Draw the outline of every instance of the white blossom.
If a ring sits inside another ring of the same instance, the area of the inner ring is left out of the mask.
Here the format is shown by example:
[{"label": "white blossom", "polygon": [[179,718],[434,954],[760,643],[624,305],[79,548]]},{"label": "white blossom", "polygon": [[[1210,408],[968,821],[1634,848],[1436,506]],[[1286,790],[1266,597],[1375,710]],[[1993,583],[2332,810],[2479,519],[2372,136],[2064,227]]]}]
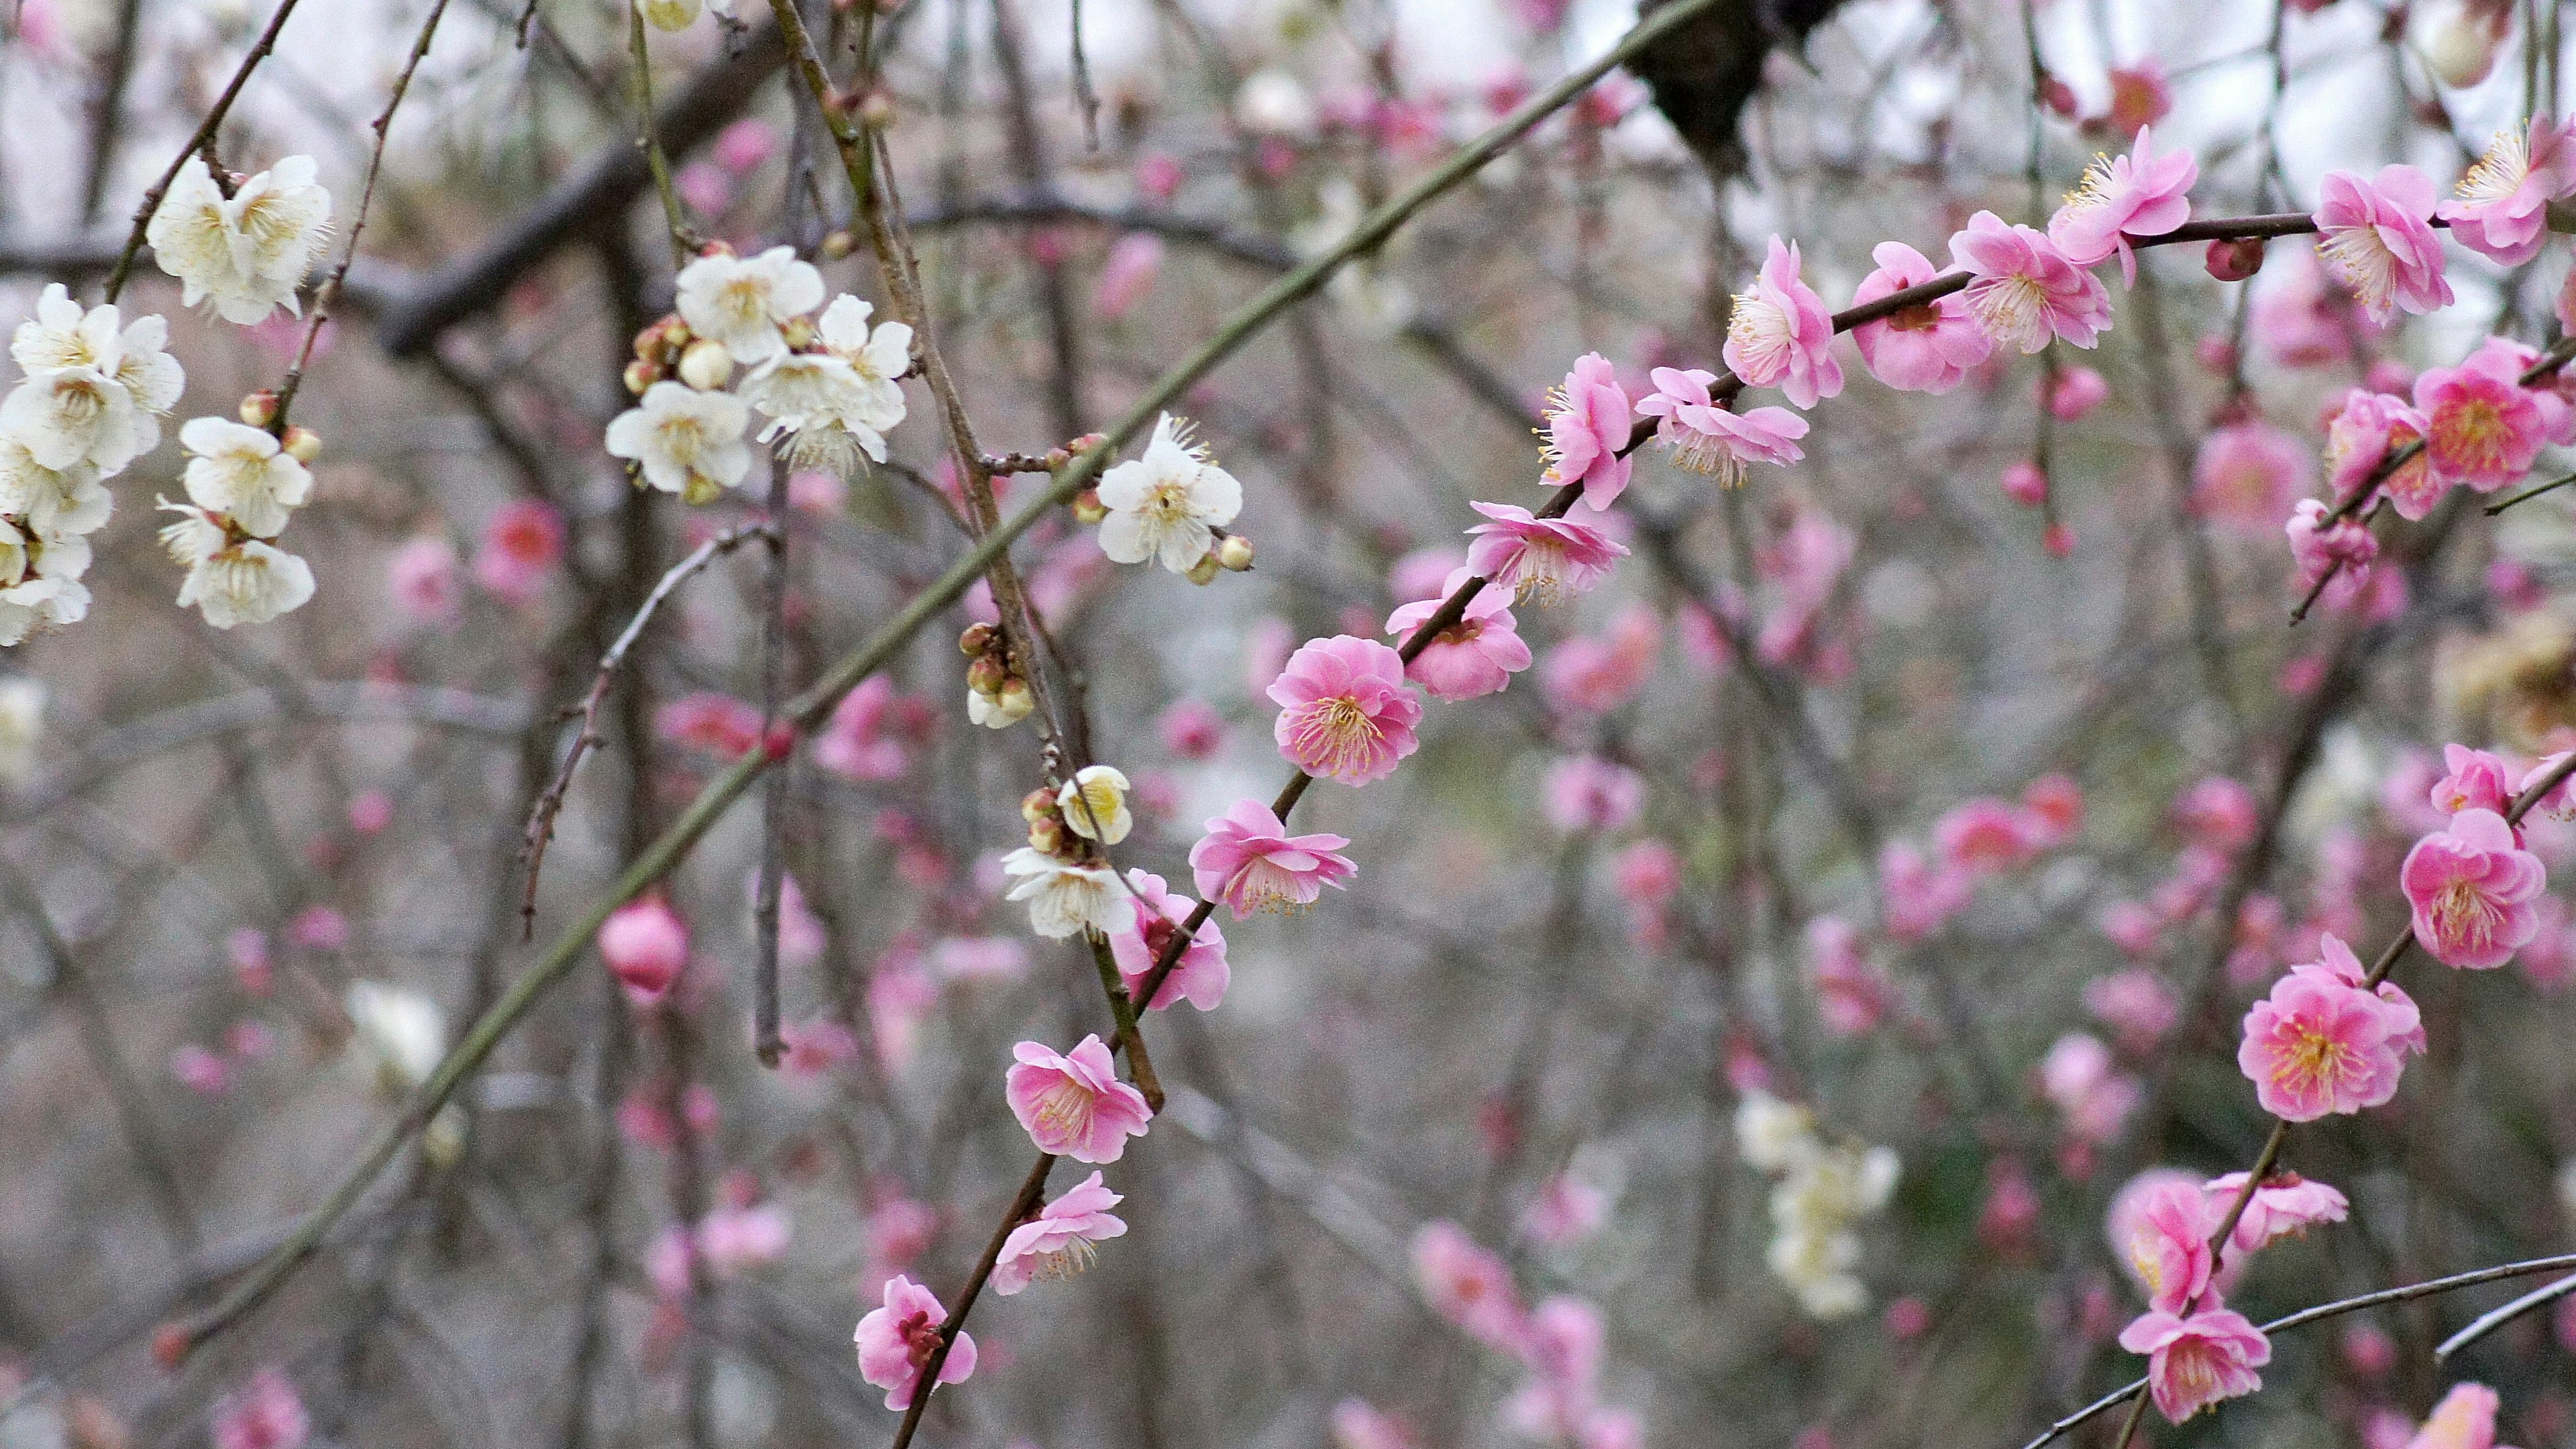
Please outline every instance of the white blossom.
[{"label": "white blossom", "polygon": [[1853,1225],[1886,1206],[1899,1176],[1900,1161],[1891,1149],[1828,1144],[1817,1135],[1811,1113],[1755,1090],[1738,1105],[1736,1124],[1740,1156],[1747,1162],[1777,1176],[1769,1204],[1775,1230],[1765,1260],[1810,1316],[1823,1321],[1847,1316],[1867,1306],[1867,1289],[1855,1274],[1863,1250]]},{"label": "white blossom", "polygon": [[400,1093],[419,1086],[433,1073],[446,1050],[446,1025],[443,1012],[434,1001],[413,991],[360,979],[349,984],[343,1001],[354,1030],[352,1048],[386,1091]]},{"label": "white blossom", "polygon": [[317,167],[311,156],[290,156],[239,184],[231,198],[224,197],[202,157],[189,157],[147,227],[146,236],[163,271],[181,280],[183,306],[206,302],[227,321],[246,325],[264,320],[279,305],[300,316],[296,291],[322,251],[328,234],[332,199],[316,181]]},{"label": "white blossom", "polygon": [[0,680],[0,780],[23,781],[34,772],[48,690],[38,679],[20,676]]},{"label": "white blossom", "polygon": [[658,490],[678,494],[690,503],[709,503],[725,488],[739,483],[749,470],[751,454],[742,436],[751,415],[741,400],[728,393],[695,391],[675,381],[654,382],[636,405],[610,422],[604,438],[607,452],[637,462],[647,483]]},{"label": "white blossom", "polygon": [[181,363],[167,354],[167,320],[151,313],[123,325],[117,305],[105,304],[84,310],[61,283],[49,284],[38,300],[36,316],[18,326],[12,338],[11,354],[30,378],[85,367],[112,377],[124,387],[137,408],[154,415],[165,413],[178,402],[186,382]]},{"label": "white blossom", "polygon": [[1241,486],[1190,439],[1188,426],[1167,414],[1162,416],[1142,457],[1107,469],[1096,491],[1100,502],[1108,511],[1100,526],[1099,541],[1105,555],[1116,563],[1139,563],[1155,559],[1170,572],[1185,573],[1207,555],[1215,545],[1214,528],[1230,523],[1241,509]]},{"label": "white blossom", "polygon": [[857,297],[843,293],[821,314],[817,329],[822,347],[848,364],[858,374],[865,392],[863,423],[881,433],[892,431],[906,416],[907,404],[898,380],[911,366],[912,328],[900,321],[888,321],[869,328],[872,305]]},{"label": "white blossom", "polygon": [[971,688],[967,691],[967,713],[971,723],[993,730],[1007,729],[1034,712],[1035,702],[1033,693],[1023,686],[1017,689],[1007,689],[998,695],[987,695]]},{"label": "white blossom", "polygon": [[1115,846],[1132,831],[1133,819],[1126,797],[1130,784],[1128,778],[1113,766],[1094,765],[1081,768],[1059,791],[1058,808],[1066,826],[1079,836]]},{"label": "white blossom", "polygon": [[227,514],[245,533],[271,539],[284,529],[294,509],[309,501],[313,480],[305,465],[282,449],[278,439],[267,430],[211,415],[190,420],[180,430],[180,443],[190,455],[182,480],[191,501],[211,511]]},{"label": "white blossom", "polygon": [[75,534],[48,534],[39,528],[28,539],[32,572],[36,577],[48,579],[77,580],[84,576],[92,561],[92,547],[87,537]]},{"label": "white blossom", "polygon": [[0,430],[0,514],[16,515],[40,533],[63,535],[89,534],[105,524],[113,511],[113,496],[100,480],[96,470],[84,463],[58,470],[39,464],[22,439]]},{"label": "white blossom", "polygon": [[1735,1123],[1740,1155],[1746,1164],[1771,1172],[1786,1171],[1816,1148],[1812,1118],[1805,1108],[1790,1104],[1757,1089],[1746,1093],[1736,1110]]},{"label": "white blossom", "polygon": [[226,630],[243,623],[262,624],[304,605],[314,594],[315,580],[308,562],[258,539],[233,540],[227,529],[203,508],[164,502],[162,508],[181,514],[180,521],[164,526],[160,535],[166,551],[188,570],[175,602],[181,607],[197,606],[210,626]]},{"label": "white blossom", "polygon": [[819,270],[796,258],[792,247],[779,246],[748,258],[721,253],[700,257],[681,270],[677,279],[677,310],[695,335],[723,342],[737,362],[752,367],[788,350],[781,331],[782,325],[823,305],[825,290]]},{"label": "white blossom", "polygon": [[1069,863],[1025,845],[1005,856],[1000,864],[1006,874],[1021,879],[1006,895],[1006,900],[1029,903],[1032,927],[1041,936],[1059,939],[1074,936],[1087,928],[1105,935],[1121,923],[1116,918],[1128,899],[1112,873],[1105,868]]},{"label": "white blossom", "polygon": [[85,586],[76,580],[52,578],[33,578],[0,590],[0,646],[16,645],[38,630],[79,622],[88,612],[91,597]]},{"label": "white blossom", "polygon": [[771,419],[758,436],[766,444],[782,433],[792,434],[791,461],[794,466],[824,468],[847,475],[854,472],[858,452],[880,463],[888,456],[882,433],[865,420],[870,413],[866,384],[848,362],[827,352],[788,352],[769,359],[744,379],[739,390],[742,399]]},{"label": "white blossom", "polygon": [[88,367],[57,370],[27,378],[0,403],[0,429],[19,440],[39,465],[62,471],[85,465],[102,475],[113,475],[159,442],[159,425],[152,415],[136,406],[128,390],[109,373]]}]

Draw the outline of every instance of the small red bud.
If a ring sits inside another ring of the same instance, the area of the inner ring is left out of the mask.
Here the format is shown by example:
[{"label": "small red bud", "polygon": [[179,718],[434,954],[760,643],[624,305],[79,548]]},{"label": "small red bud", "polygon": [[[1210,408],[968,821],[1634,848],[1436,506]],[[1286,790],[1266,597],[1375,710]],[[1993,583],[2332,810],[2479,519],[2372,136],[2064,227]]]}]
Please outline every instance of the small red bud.
[{"label": "small red bud", "polygon": [[156,1327],[151,1337],[151,1355],[165,1371],[175,1372],[180,1368],[192,1348],[191,1335],[186,1326],[175,1321],[168,1321]]},{"label": "small red bud", "polygon": [[2072,119],[2080,112],[2080,101],[2071,87],[2054,75],[2043,75],[2039,84],[2040,99],[2046,108],[2063,118]]},{"label": "small red bud", "polygon": [[770,725],[763,735],[760,747],[768,761],[773,764],[784,763],[794,751],[797,736],[793,725],[782,719]]},{"label": "small red bud", "polygon": [[2265,242],[2260,238],[2214,240],[2210,243],[2205,254],[2205,266],[2211,276],[2220,281],[2242,281],[2254,276],[2264,262]]}]

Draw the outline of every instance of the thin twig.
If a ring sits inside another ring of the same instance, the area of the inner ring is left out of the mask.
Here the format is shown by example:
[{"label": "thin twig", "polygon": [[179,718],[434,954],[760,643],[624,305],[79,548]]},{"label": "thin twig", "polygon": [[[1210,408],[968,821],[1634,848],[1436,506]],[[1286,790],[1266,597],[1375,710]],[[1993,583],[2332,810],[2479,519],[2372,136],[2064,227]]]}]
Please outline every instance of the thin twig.
[{"label": "thin twig", "polygon": [[638,127],[634,145],[643,152],[663,212],[675,265],[685,265],[699,246],[674,183],[668,159],[658,139],[650,67],[650,56],[640,4],[627,3],[631,76],[629,88]]},{"label": "thin twig", "polygon": [[[755,892],[754,1052],[763,1065],[776,1068],[785,1054],[780,1031],[780,939],[784,865],[784,836],[789,800],[789,772],[784,769],[772,771],[763,786],[761,846]],[[789,474],[782,460],[773,460],[768,502],[769,529],[762,606],[762,715],[764,738],[779,725],[779,710],[784,691],[785,613],[788,573],[786,534]]]}]

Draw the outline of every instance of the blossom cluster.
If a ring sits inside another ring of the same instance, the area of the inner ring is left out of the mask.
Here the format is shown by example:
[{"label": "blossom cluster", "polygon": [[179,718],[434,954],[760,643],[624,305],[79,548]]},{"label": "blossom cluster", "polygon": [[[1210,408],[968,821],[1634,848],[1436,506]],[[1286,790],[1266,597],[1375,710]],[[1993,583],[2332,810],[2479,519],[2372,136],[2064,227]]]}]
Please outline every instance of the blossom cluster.
[{"label": "blossom cluster", "polygon": [[1829,1143],[1818,1132],[1811,1112],[1757,1089],[1745,1092],[1734,1121],[1741,1160],[1776,1177],[1769,1202],[1774,1230],[1766,1261],[1810,1316],[1824,1321],[1848,1317],[1868,1306],[1867,1288],[1856,1275],[1862,1248],[1854,1225],[1887,1205],[1898,1179],[1901,1164],[1892,1149]]},{"label": "blossom cluster", "polygon": [[1525,1377],[1499,1408],[1505,1426],[1530,1439],[1588,1449],[1635,1449],[1643,1430],[1634,1413],[1602,1403],[1599,1386],[1605,1359],[1605,1326],[1598,1306],[1572,1295],[1558,1295],[1526,1308],[1507,1264],[1453,1221],[1435,1220],[1416,1231],[1411,1252],[1416,1287],[1434,1314],[1474,1340],[1517,1364]]}]

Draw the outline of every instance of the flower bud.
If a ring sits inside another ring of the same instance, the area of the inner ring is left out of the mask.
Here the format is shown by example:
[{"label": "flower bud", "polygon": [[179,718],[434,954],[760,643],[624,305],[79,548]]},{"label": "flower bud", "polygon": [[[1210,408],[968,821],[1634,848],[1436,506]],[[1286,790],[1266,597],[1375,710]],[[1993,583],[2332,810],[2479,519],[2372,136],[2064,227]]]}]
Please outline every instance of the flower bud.
[{"label": "flower bud", "polygon": [[1086,838],[1111,846],[1123,840],[1132,830],[1133,818],[1125,799],[1130,784],[1123,772],[1107,765],[1086,766],[1064,784],[1056,802],[1065,827]]},{"label": "flower bud", "polygon": [[958,644],[961,652],[971,657],[989,653],[998,638],[998,631],[992,623],[978,622],[969,626],[959,637]]},{"label": "flower bud", "polygon": [[289,425],[281,441],[282,449],[300,463],[310,465],[315,461],[322,449],[322,440],[316,432],[298,425]]},{"label": "flower bud", "polygon": [[662,369],[655,363],[640,358],[627,364],[623,376],[624,385],[630,393],[641,396],[655,382],[662,380]]},{"label": "flower bud", "polygon": [[1014,676],[1006,680],[996,699],[996,706],[1013,721],[1024,718],[1035,709],[1034,694],[1026,680]]},{"label": "flower bud", "polygon": [[2266,244],[2259,237],[2233,240],[2222,239],[2210,242],[2205,255],[2205,266],[2210,275],[2219,281],[2241,281],[2251,277],[2261,268]]},{"label": "flower bud", "polygon": [[660,1000],[678,979],[689,957],[689,932],[672,908],[656,896],[629,902],[609,914],[598,930],[596,943],[599,954],[631,1000],[642,1006]]},{"label": "flower bud", "polygon": [[1021,804],[1021,812],[1024,822],[1033,824],[1054,814],[1057,808],[1055,794],[1041,787],[1032,790],[1025,795]]},{"label": "flower bud", "polygon": [[700,247],[698,254],[702,258],[725,257],[729,258],[737,255],[735,249],[724,240],[715,239],[704,242]]},{"label": "flower bud", "polygon": [[1065,849],[1065,829],[1062,823],[1050,817],[1031,822],[1027,835],[1030,846],[1041,853],[1049,855],[1060,855]]},{"label": "flower bud", "polygon": [[1065,447],[1059,446],[1049,450],[1044,456],[1045,468],[1050,472],[1059,472],[1071,464],[1074,454]]},{"label": "flower bud", "polygon": [[2435,4],[2416,10],[2413,39],[2430,73],[2445,86],[2456,89],[2477,85],[2491,73],[2507,33],[2506,12],[2481,13],[2489,8],[2462,0]]},{"label": "flower bud", "polygon": [[1229,571],[1240,572],[1249,571],[1253,565],[1256,550],[1248,538],[1241,534],[1229,534],[1223,538],[1214,551],[1214,555],[1221,567]]},{"label": "flower bud", "polygon": [[1101,501],[1095,489],[1085,489],[1074,497],[1070,505],[1074,517],[1078,523],[1085,525],[1097,525],[1107,517],[1109,510]]},{"label": "flower bud", "polygon": [[998,653],[988,653],[979,656],[968,666],[967,681],[971,689],[977,693],[989,696],[998,695],[1010,678],[1006,663]]},{"label": "flower bud", "polygon": [[818,334],[811,318],[795,317],[782,324],[780,330],[783,341],[790,351],[804,351],[814,347]]},{"label": "flower bud", "polygon": [[849,256],[856,248],[855,236],[846,229],[836,229],[825,236],[818,249],[819,255],[826,260],[837,260]]},{"label": "flower bud", "polygon": [[696,391],[711,391],[722,388],[731,377],[734,365],[730,352],[722,342],[709,338],[702,338],[692,343],[682,356],[677,369],[681,380]]},{"label": "flower bud", "polygon": [[881,87],[872,89],[856,106],[857,118],[871,130],[887,129],[895,120],[896,110],[893,98]]},{"label": "flower bud", "polygon": [[1187,570],[1184,576],[1193,584],[1205,585],[1211,582],[1221,568],[1216,553],[1212,552],[1203,556]]},{"label": "flower bud", "polygon": [[2073,89],[2053,74],[2044,74],[2040,80],[2039,95],[2043,105],[2062,118],[2073,119],[2081,109],[2080,102]]},{"label": "flower bud", "polygon": [[270,427],[275,420],[279,403],[278,395],[272,390],[263,389],[246,395],[239,405],[238,414],[242,422],[250,426],[264,429]]}]

